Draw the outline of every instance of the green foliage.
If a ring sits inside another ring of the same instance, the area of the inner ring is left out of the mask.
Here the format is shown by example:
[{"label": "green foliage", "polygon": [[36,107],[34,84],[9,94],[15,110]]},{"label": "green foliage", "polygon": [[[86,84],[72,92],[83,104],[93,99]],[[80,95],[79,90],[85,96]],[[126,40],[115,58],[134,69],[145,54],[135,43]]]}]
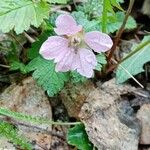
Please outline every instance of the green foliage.
[{"label": "green foliage", "polygon": [[74,17],[78,24],[82,25],[83,26],[85,31],[87,32],[95,30],[97,30],[98,27],[99,29],[99,21],[93,19],[92,21],[88,20],[88,19],[87,15],[83,12],[79,11],[78,12],[76,11],[72,13],[73,18]]},{"label": "green foliage", "polygon": [[[112,33],[118,30],[121,26],[124,19],[125,15],[123,12],[118,12],[114,15],[112,15],[112,14],[107,17],[107,20],[106,33]],[[136,22],[130,15],[127,21],[127,25],[126,23],[125,29],[132,29],[136,28],[137,24],[136,26]],[[100,29],[102,32],[102,20],[100,20]]]},{"label": "green foliage", "polygon": [[97,65],[95,70],[100,71],[101,71],[103,65],[105,65],[107,63],[105,55],[101,53],[101,54],[96,55],[98,65],[97,63]]},{"label": "green foliage", "polygon": [[32,45],[30,49],[28,49],[28,51],[27,55],[29,59],[33,59],[39,56],[39,50],[41,46],[43,43],[43,41],[44,43],[51,34],[51,31],[46,31],[42,33],[39,37]]},{"label": "green foliage", "polygon": [[118,1],[116,0],[103,0],[103,5],[102,20],[102,31],[105,32],[106,32],[107,24],[108,13],[110,13],[114,15],[115,15],[115,13],[113,9],[113,7],[115,7],[119,9],[119,10],[123,10],[122,9]]},{"label": "green foliage", "polygon": [[17,120],[22,121],[29,122],[35,124],[47,124],[51,125],[49,124],[62,125],[70,125],[81,124],[81,122],[75,122],[71,123],[63,122],[55,122],[51,120],[49,120],[45,118],[37,117],[29,115],[27,115],[23,113],[10,111],[9,109],[1,107],[0,110],[0,115],[3,115]]},{"label": "green foliage", "polygon": [[92,150],[92,146],[93,147],[89,140],[85,130],[85,126],[84,128],[83,124],[79,125],[77,125],[72,128],[69,129],[67,136],[67,140],[69,144],[75,146],[80,150]]},{"label": "green foliage", "polygon": [[86,16],[87,14],[88,19],[92,19],[96,17],[102,16],[103,5],[102,4],[103,1],[101,0],[87,0],[86,2],[80,3],[82,4],[77,7],[77,11],[80,12],[80,11],[84,13]]},{"label": "green foliage", "polygon": [[[88,0],[84,2],[77,6],[77,11],[81,11],[85,13],[87,16],[89,20],[95,18],[102,16],[103,8],[103,1],[105,0]],[[123,0],[117,0],[116,2],[119,6],[119,3],[123,3]]]},{"label": "green foliage", "polygon": [[[72,13],[73,17],[76,19],[77,23],[82,25],[83,26],[85,31],[87,32],[96,30],[100,31],[98,30],[102,31],[102,21],[104,20],[97,19],[99,20],[94,19],[90,20],[88,19],[88,15],[87,15],[83,12],[80,11],[76,12],[76,11]],[[109,14],[109,16],[107,16],[107,20],[106,33],[113,33],[118,30],[121,26],[124,19],[125,15],[124,13],[119,11],[114,14]],[[136,22],[130,15],[127,21],[127,25],[126,23],[125,29],[132,29],[136,28]]]},{"label": "green foliage", "polygon": [[22,72],[20,73],[26,74],[28,72],[25,65],[22,63],[18,61],[13,61],[10,66],[10,71],[19,70]]},{"label": "green foliage", "polygon": [[0,111],[0,115],[8,116],[9,117],[22,121],[30,122],[36,124],[36,123],[41,124],[52,124],[52,121],[42,118],[38,117],[35,117],[21,113],[10,111],[9,109],[3,108],[1,106]]},{"label": "green foliage", "polygon": [[34,71],[32,75],[34,79],[36,79],[38,84],[42,86],[45,91],[47,91],[47,92],[49,96],[53,96],[53,95],[58,93],[64,86],[64,82],[68,80],[69,79],[69,75],[68,73],[56,72],[55,69],[55,65],[53,61],[49,61],[42,58],[42,57],[38,57],[34,59],[27,65],[28,71]]},{"label": "green foliage", "polygon": [[48,18],[49,14],[49,6],[46,2],[39,0],[41,1],[27,0],[1,0],[0,3],[0,22],[1,22],[0,26],[0,30],[5,33],[8,32],[14,28],[14,29],[17,34],[21,33],[25,30],[28,30],[31,24],[32,25],[36,27],[39,27],[43,21],[43,19],[44,19]]},{"label": "green foliage", "polygon": [[76,71],[72,71],[71,74],[71,81],[74,83],[83,82],[87,80],[87,78],[82,76],[77,72]]},{"label": "green foliage", "polygon": [[17,146],[20,146],[21,149],[32,150],[32,145],[27,142],[27,140],[18,134],[16,129],[10,124],[1,120],[0,121],[0,136],[2,136],[6,138],[11,142]]},{"label": "green foliage", "polygon": [[[135,75],[139,73],[144,71],[143,66],[146,63],[150,61],[150,36],[145,36],[141,43],[137,45],[134,45],[132,49],[131,53],[129,53],[129,55],[125,58],[123,60],[118,67],[116,74],[116,78],[118,83],[122,83],[129,79],[130,78],[132,77],[126,72],[128,71],[131,75]],[[124,68],[126,69],[123,69]]]}]

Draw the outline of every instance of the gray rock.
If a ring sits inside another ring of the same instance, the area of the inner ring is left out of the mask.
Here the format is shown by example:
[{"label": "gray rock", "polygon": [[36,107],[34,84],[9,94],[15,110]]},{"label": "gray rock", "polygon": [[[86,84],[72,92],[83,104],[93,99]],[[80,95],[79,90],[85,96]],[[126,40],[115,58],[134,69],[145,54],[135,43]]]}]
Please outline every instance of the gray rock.
[{"label": "gray rock", "polygon": [[138,149],[138,145],[140,130],[140,125],[138,121],[135,117],[132,109],[130,106],[128,101],[122,101],[120,95],[122,94],[126,94],[131,91],[136,90],[132,87],[127,85],[122,85],[118,86],[116,85],[114,80],[110,80],[101,86],[101,90],[99,87],[90,93],[87,99],[85,104],[83,106],[80,113],[80,117],[84,124],[89,138],[94,145],[96,147],[100,150],[136,150]]},{"label": "gray rock", "polygon": [[140,109],[137,114],[137,118],[141,121],[142,127],[142,131],[140,139],[140,144],[142,144],[149,145],[150,143],[150,104],[144,104]]}]

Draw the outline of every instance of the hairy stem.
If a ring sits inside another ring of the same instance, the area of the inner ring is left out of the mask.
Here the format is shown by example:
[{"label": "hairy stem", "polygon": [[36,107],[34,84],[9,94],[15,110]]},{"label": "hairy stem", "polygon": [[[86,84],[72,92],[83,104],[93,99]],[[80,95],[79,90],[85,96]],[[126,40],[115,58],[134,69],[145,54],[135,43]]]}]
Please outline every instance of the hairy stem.
[{"label": "hairy stem", "polygon": [[22,113],[16,112],[11,111],[5,108],[2,108],[1,106],[0,111],[0,115],[6,116],[20,121],[31,122],[31,123],[44,124],[59,125],[74,125],[81,124],[81,122],[62,122],[58,121],[60,122],[55,122],[50,120],[38,117],[35,117],[28,115]]},{"label": "hairy stem", "polygon": [[108,62],[109,64],[113,55],[120,40],[122,34],[124,30],[126,24],[129,16],[131,12],[132,8],[134,4],[134,1],[136,0],[130,0],[128,9],[126,13],[125,17],[121,26],[119,30],[116,35],[114,42],[114,43],[108,56]]}]

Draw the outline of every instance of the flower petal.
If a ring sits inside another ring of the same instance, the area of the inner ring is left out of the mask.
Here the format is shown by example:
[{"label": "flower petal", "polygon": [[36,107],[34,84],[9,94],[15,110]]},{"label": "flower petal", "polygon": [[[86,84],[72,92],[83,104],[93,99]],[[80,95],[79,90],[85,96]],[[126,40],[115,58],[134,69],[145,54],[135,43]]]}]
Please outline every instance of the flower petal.
[{"label": "flower petal", "polygon": [[76,55],[73,62],[72,67],[71,65],[72,70],[75,70],[76,68],[77,72],[78,72],[83,76],[88,77],[86,78],[90,78],[92,77],[94,73],[93,68],[94,70],[97,64],[96,58],[93,52],[87,49],[81,48],[83,49],[79,49],[78,55],[77,53]]},{"label": "flower petal", "polygon": [[84,39],[88,46],[96,52],[101,53],[99,52],[104,52],[108,50],[112,47],[113,43],[111,39],[107,34],[99,32],[100,31],[91,31],[93,32],[89,32],[85,34],[85,38]]},{"label": "flower petal", "polygon": [[71,15],[69,15],[63,14],[65,15],[61,15],[57,17],[55,24],[56,24],[56,28],[54,28],[54,31],[59,35],[71,35],[75,34],[80,31],[82,30],[82,26],[81,25],[77,25],[76,21],[74,19]]},{"label": "flower petal", "polygon": [[66,39],[58,36],[52,36],[50,37],[45,41],[41,47],[39,52],[44,58],[49,60],[53,59],[57,59],[57,61],[59,61],[59,57],[61,56],[63,57],[68,51],[68,42],[70,42]]},{"label": "flower petal", "polygon": [[70,48],[68,52],[62,57],[61,58],[59,62],[57,62],[55,70],[58,72],[59,71],[64,72],[72,70],[71,68],[75,55],[74,51],[72,51],[74,50]]}]

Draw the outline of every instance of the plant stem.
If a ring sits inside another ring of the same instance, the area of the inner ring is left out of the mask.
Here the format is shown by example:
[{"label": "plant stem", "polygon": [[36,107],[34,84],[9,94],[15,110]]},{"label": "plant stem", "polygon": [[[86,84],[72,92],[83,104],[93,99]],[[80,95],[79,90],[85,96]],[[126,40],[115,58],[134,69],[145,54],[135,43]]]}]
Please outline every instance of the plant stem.
[{"label": "plant stem", "polygon": [[129,16],[133,7],[134,3],[135,0],[130,0],[128,9],[126,13],[125,17],[121,26],[119,30],[116,35],[114,42],[114,43],[108,56],[108,64],[109,64],[113,55],[120,40],[122,34],[124,30],[126,24]]},{"label": "plant stem", "polygon": [[107,0],[103,0],[103,6],[102,19],[102,32],[106,33],[104,32],[106,32],[107,20],[107,7],[106,9],[107,4]]},{"label": "plant stem", "polygon": [[22,113],[16,112],[11,111],[5,108],[2,108],[1,106],[0,111],[0,115],[6,116],[20,121],[31,122],[31,123],[44,124],[59,125],[74,125],[81,124],[81,122],[56,122],[46,119],[42,119],[44,118],[30,116]]}]

